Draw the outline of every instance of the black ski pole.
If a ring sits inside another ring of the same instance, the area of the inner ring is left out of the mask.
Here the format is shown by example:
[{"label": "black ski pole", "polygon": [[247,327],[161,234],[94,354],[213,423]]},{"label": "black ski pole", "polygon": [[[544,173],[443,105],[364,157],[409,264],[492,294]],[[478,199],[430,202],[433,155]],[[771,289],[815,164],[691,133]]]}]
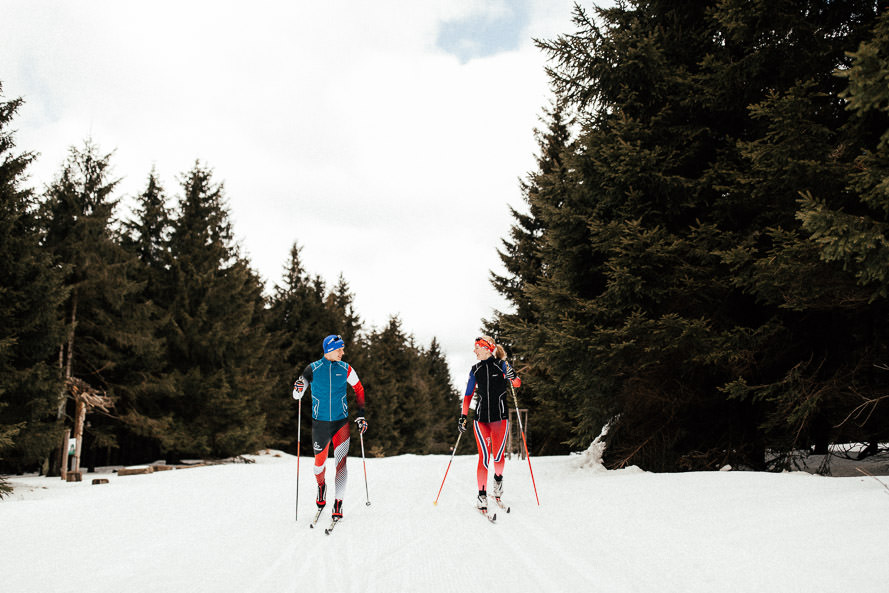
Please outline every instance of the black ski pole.
[{"label": "black ski pole", "polygon": [[359,429],[359,434],[361,446],[362,457],[362,461],[364,472],[365,483],[366,491],[366,506],[370,506],[371,504],[369,497],[368,485],[367,476],[364,447],[363,440],[363,432]]},{"label": "black ski pole", "polygon": [[301,423],[301,397],[298,401],[298,431],[297,454],[297,468],[296,491],[296,501],[295,520],[298,520],[298,502],[299,496],[300,452]]}]

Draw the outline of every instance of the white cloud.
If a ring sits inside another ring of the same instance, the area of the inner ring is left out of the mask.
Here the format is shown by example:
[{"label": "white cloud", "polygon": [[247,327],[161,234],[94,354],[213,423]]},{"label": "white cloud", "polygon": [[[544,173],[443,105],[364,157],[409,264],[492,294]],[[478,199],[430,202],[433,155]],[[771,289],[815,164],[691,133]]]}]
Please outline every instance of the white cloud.
[{"label": "white cloud", "polygon": [[333,284],[341,272],[356,294],[356,308],[367,324],[380,326],[396,313],[424,345],[437,335],[460,382],[471,362],[471,343],[483,318],[505,305],[489,285],[488,272],[501,266],[496,252],[511,223],[508,206],[522,206],[517,180],[534,167],[534,128],[549,97],[543,57],[530,40],[570,31],[571,1],[534,0],[520,49],[464,63],[435,46],[440,24],[503,8],[502,2],[307,2],[158,2],[134,4],[115,1],[40,2],[15,0],[5,3],[0,30],[0,78],[6,98],[22,96],[26,102],[13,124],[19,149],[42,153],[30,171],[34,186],[48,184],[58,172],[69,148],[90,136],[103,151],[116,151],[112,162],[124,195],[139,194],[154,164],[170,195],[178,195],[178,177],[198,160],[212,167],[226,189],[239,242],[271,287],[280,280],[294,240],[303,246],[304,265]]}]

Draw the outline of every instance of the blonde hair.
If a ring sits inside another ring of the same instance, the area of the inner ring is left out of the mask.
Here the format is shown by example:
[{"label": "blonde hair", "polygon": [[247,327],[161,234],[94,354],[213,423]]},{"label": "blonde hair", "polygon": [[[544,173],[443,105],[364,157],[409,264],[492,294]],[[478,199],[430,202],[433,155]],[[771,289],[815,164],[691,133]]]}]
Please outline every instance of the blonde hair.
[{"label": "blonde hair", "polygon": [[497,359],[502,360],[506,360],[506,353],[504,348],[500,345],[495,343],[495,341],[490,336],[482,335],[480,338],[495,346],[495,350],[493,354]]}]

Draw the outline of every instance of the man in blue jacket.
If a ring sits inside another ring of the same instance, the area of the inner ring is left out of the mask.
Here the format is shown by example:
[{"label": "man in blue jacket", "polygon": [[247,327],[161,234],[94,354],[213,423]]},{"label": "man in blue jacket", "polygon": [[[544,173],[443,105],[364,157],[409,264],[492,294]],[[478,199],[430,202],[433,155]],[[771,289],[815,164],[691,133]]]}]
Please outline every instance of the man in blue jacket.
[{"label": "man in blue jacket", "polygon": [[367,430],[367,423],[364,417],[364,389],[354,369],[342,359],[344,352],[344,342],[339,335],[329,335],[322,342],[323,357],[307,366],[294,384],[293,397],[299,400],[310,385],[312,398],[312,435],[315,458],[314,473],[318,486],[317,504],[319,511],[326,505],[325,467],[329,446],[333,445],[336,468],[335,477],[335,498],[332,516],[337,519],[342,518],[342,501],[347,481],[346,461],[349,449],[350,435],[348,419],[347,386],[351,385],[355,393],[358,407],[357,425],[362,434]]}]

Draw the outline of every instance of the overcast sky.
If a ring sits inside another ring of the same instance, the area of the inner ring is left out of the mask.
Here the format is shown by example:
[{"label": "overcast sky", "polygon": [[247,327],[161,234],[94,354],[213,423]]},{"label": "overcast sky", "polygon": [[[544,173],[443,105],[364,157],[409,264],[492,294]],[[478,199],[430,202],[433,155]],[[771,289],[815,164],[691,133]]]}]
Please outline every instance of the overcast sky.
[{"label": "overcast sky", "polygon": [[571,32],[572,0],[421,0],[232,2],[179,0],[151,2],[0,0],[0,74],[4,100],[20,97],[26,101],[13,122],[18,150],[39,153],[28,182],[40,191],[58,175],[70,148],[91,137],[102,152],[113,152],[112,164],[126,208],[143,189],[154,166],[171,200],[179,197],[179,177],[199,160],[224,184],[238,244],[271,289],[282,281],[291,246],[299,242],[306,270],[334,285],[341,273],[349,283],[365,327],[382,327],[395,314],[424,347],[436,336],[447,356],[457,387],[462,391],[482,319],[507,305],[489,285],[490,270],[503,271],[496,251],[513,221],[508,207],[524,208],[518,181],[534,169],[536,148],[533,131],[551,98],[544,57],[531,40]]}]

